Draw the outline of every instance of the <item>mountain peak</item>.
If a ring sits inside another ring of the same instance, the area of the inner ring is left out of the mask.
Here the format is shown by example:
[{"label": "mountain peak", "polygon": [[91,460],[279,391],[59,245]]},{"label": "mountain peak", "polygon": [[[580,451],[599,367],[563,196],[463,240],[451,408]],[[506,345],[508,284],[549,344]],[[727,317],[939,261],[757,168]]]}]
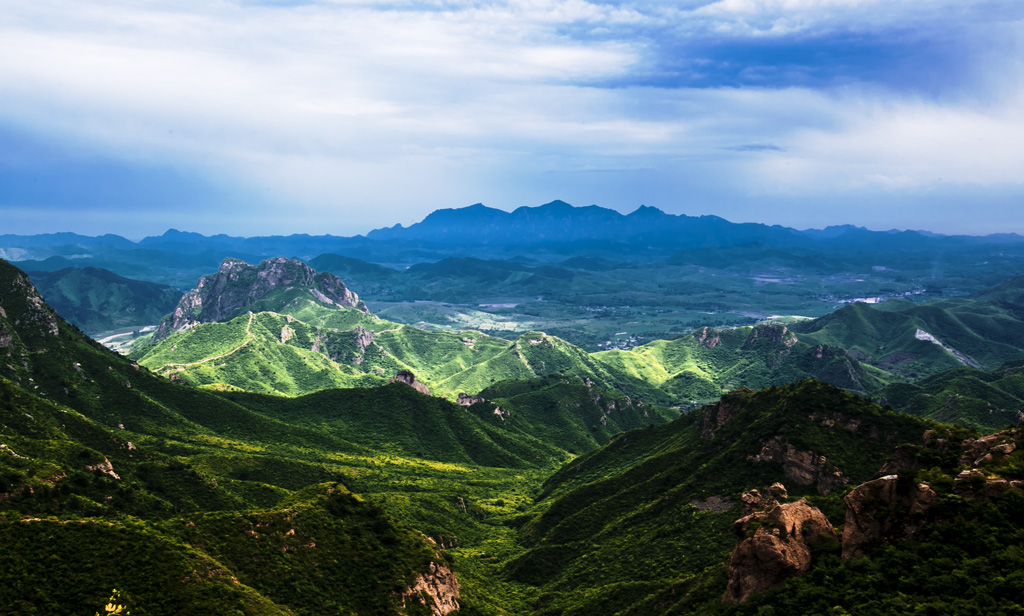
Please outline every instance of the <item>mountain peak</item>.
[{"label": "mountain peak", "polygon": [[655,207],[644,205],[640,205],[638,208],[626,216],[633,218],[650,218],[668,216],[665,212]]},{"label": "mountain peak", "polygon": [[348,289],[340,278],[328,272],[318,273],[306,264],[296,259],[277,257],[265,260],[254,266],[240,259],[228,257],[221,264],[217,272],[201,278],[194,289],[185,294],[172,314],[165,317],[156,334],[158,339],[198,324],[227,320],[241,313],[255,303],[272,299],[275,294],[298,290],[307,293],[316,303],[352,308],[368,313],[368,309],[353,292]]}]

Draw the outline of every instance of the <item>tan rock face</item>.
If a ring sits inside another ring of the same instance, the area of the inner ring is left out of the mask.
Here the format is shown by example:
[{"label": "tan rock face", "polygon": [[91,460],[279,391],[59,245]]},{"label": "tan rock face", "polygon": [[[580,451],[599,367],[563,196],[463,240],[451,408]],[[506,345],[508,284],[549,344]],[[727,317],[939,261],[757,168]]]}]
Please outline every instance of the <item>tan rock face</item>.
[{"label": "tan rock face", "polygon": [[733,528],[739,540],[731,558],[728,585],[723,600],[727,602],[741,602],[752,596],[782,584],[789,578],[802,575],[812,566],[811,549],[820,542],[836,537],[835,530],[820,510],[809,505],[805,498],[795,502],[778,505],[767,511],[755,512],[736,521]]},{"label": "tan rock face", "polygon": [[748,456],[748,460],[759,463],[774,463],[782,465],[784,476],[789,480],[801,485],[814,485],[820,494],[825,495],[846,484],[848,480],[839,470],[829,469],[826,458],[811,452],[799,450],[790,444],[782,437],[777,436],[764,442],[761,451],[756,455]]},{"label": "tan rock face", "polygon": [[938,502],[938,495],[925,483],[900,487],[897,475],[889,475],[865,483],[853,489],[844,499],[846,510],[843,538],[843,559],[850,559],[863,555],[866,547],[887,538],[908,537],[919,531],[925,520],[925,513]]},{"label": "tan rock face", "polygon": [[991,461],[998,461],[1018,448],[1017,442],[1020,435],[1018,430],[1007,430],[975,439],[966,439],[961,446],[963,451],[960,461],[962,465],[978,466]]},{"label": "tan rock face", "polygon": [[86,465],[86,470],[93,471],[97,471],[107,475],[117,480],[120,480],[119,475],[115,472],[111,462],[105,457],[103,462],[93,465]]},{"label": "tan rock face", "polygon": [[430,396],[431,394],[428,388],[423,384],[417,381],[412,372],[407,370],[401,370],[393,378],[388,381],[390,383],[398,382],[403,383],[424,394]]},{"label": "tan rock face", "polygon": [[411,586],[402,594],[403,608],[408,601],[417,601],[429,607],[433,616],[444,616],[459,609],[460,588],[457,579],[448,567],[432,562],[427,573],[418,575]]},{"label": "tan rock face", "polygon": [[995,499],[1001,497],[1007,490],[1024,488],[1024,480],[1009,480],[999,477],[989,477],[983,472],[977,469],[964,469],[954,480],[953,493],[964,498],[981,499]]},{"label": "tan rock face", "polygon": [[709,327],[706,326],[694,333],[694,336],[698,344],[706,348],[715,348],[721,344],[719,335]]}]

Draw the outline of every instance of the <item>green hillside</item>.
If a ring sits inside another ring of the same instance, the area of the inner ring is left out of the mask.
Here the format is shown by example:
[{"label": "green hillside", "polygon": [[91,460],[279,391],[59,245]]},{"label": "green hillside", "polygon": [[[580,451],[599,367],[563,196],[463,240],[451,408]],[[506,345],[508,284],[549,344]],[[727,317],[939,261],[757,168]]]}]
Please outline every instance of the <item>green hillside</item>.
[{"label": "green hillside", "polygon": [[29,272],[31,280],[46,302],[64,318],[89,334],[93,335],[121,328],[145,326],[158,323],[163,316],[173,310],[182,293],[168,286],[124,278],[104,269],[88,267],[84,268],[67,268],[52,272]]},{"label": "green hillside", "polygon": [[989,301],[957,299],[931,302],[923,305],[901,302],[878,308],[859,303],[853,304],[818,319],[794,325],[794,329],[803,341],[813,344],[829,344],[848,349],[860,361],[891,372],[903,380],[914,380],[964,365],[976,368],[993,369],[1007,361],[1024,357],[1024,323],[1011,313]]},{"label": "green hillside", "polygon": [[[639,616],[657,614],[890,614],[915,613],[974,614],[982,605],[997,613],[1016,614],[1024,593],[1024,576],[1019,574],[1024,544],[1019,508],[1024,496],[1007,481],[1021,477],[1022,452],[994,458],[967,483],[958,478],[961,454],[973,441],[973,434],[891,412],[845,392],[812,380],[791,385],[728,394],[718,403],[661,426],[631,432],[562,468],[545,482],[536,513],[516,521],[525,552],[509,561],[503,574],[539,590],[532,614]],[[722,603],[728,574],[728,556],[738,540],[733,523],[740,515],[740,492],[781,480],[789,489],[789,503],[803,494],[839,528],[850,523],[842,498],[857,484],[889,472],[905,495],[911,486],[924,485],[935,492],[935,504],[915,513],[902,504],[874,512],[883,539],[870,544],[863,557],[843,560],[836,540],[815,547],[808,574],[740,604]],[[1024,431],[1000,434],[993,443],[1020,444]],[[908,443],[892,458],[897,443]]]},{"label": "green hillside", "polygon": [[[366,614],[418,613],[413,604],[400,611],[401,592],[433,562],[452,564],[462,585],[461,604],[467,612],[520,605],[521,595],[495,574],[500,563],[473,555],[512,549],[515,531],[488,522],[529,508],[535,486],[571,454],[505,422],[497,422],[442,399],[425,396],[400,383],[376,389],[331,390],[293,399],[232,392],[216,393],[170,382],[92,342],[51,312],[19,271],[0,263],[0,341],[8,361],[1,364],[0,471],[5,497],[0,499],[0,529],[11,551],[2,570],[3,605],[24,606],[25,613],[77,613],[94,609],[117,587],[136,614],[207,613],[289,614],[355,613]],[[423,535],[455,552],[438,555]],[[71,554],[83,544],[98,546],[77,559]]]},{"label": "green hillside", "polygon": [[[302,369],[319,358],[381,381],[378,370],[439,365],[440,383],[478,384],[485,400],[461,406],[399,383],[281,397],[171,382],[91,341],[52,312],[20,272],[0,261],[0,531],[6,551],[0,570],[0,604],[27,614],[96,614],[116,589],[133,614],[444,614],[418,602],[424,584],[451,594],[453,575],[459,584],[460,615],[585,615],[895,613],[1016,613],[1024,595],[1020,487],[1009,482],[1024,478],[1024,432],[992,436],[1000,455],[967,460],[982,470],[961,479],[963,453],[978,451],[976,433],[896,413],[821,381],[806,380],[756,391],[740,388],[679,417],[647,398],[607,389],[603,383],[642,383],[644,374],[661,374],[661,389],[679,372],[705,373],[718,388],[732,379],[794,375],[813,366],[847,366],[850,378],[875,375],[838,350],[808,345],[780,326],[697,332],[683,339],[649,344],[630,353],[588,354],[557,338],[534,332],[512,342],[464,333],[438,338],[362,316],[356,329],[329,328],[333,314],[303,304],[304,318],[269,312],[239,315],[225,323],[200,324],[153,347],[170,355],[190,334],[224,357],[190,357],[227,375],[231,358],[251,353],[249,377],[300,389]],[[850,488],[877,475],[887,460],[903,491],[926,482],[936,493],[936,506],[916,518],[907,508],[887,507],[881,527],[918,529],[909,537],[894,532],[866,548],[865,557],[843,561],[834,543],[817,547],[808,575],[738,605],[722,603],[742,492],[781,480],[793,498],[805,495],[839,527]],[[1018,397],[1013,364],[989,384]],[[481,364],[531,377],[491,383]],[[478,353],[487,359],[463,371],[445,357],[473,358]],[[634,373],[617,369],[605,358],[633,356]],[[289,371],[275,372],[274,361],[289,357]]]},{"label": "green hillside", "polygon": [[984,371],[963,367],[940,373],[913,383],[892,383],[874,394],[881,400],[904,412],[944,422],[969,426],[986,431],[999,429],[1019,422],[1024,412],[1024,368],[1019,361],[1009,363],[994,371]]},{"label": "green hillside", "polygon": [[[816,501],[821,493],[842,492],[843,485],[869,479],[892,452],[894,442],[918,441],[926,426],[921,420],[893,414],[841,390],[812,381],[758,391],[742,390],[723,396],[721,402],[664,425],[631,432],[562,468],[545,482],[540,502],[542,513],[523,521],[520,536],[528,551],[509,563],[505,573],[511,578],[538,587],[545,600],[537,614],[617,613],[656,591],[719,565],[733,548],[732,523],[739,515],[740,492],[782,480],[794,495],[809,495]],[[751,461],[772,442],[792,447],[794,461],[777,460]],[[809,476],[798,475],[795,460],[803,452],[828,459]],[[610,600],[614,608],[601,607]]]},{"label": "green hillside", "polygon": [[[167,381],[92,342],[53,314],[20,272],[0,262],[0,341],[8,361],[0,365],[0,469],[4,498],[0,498],[0,530],[6,545],[1,603],[31,614],[79,614],[99,610],[114,588],[121,590],[133,613],[354,614],[419,613],[414,592],[409,607],[401,611],[402,592],[443,559],[422,533],[480,541],[481,498],[497,489],[510,493],[502,507],[515,507],[514,486],[538,476],[532,468],[485,470],[478,466],[431,461],[429,456],[453,458],[447,447],[513,461],[543,454],[548,469],[566,455],[520,435],[502,435],[459,406],[421,395],[401,384],[389,387],[392,405],[374,406],[381,438],[401,443],[402,430],[387,430],[404,421],[423,429],[421,459],[394,446],[377,451],[356,443],[353,434],[333,435],[304,426],[311,423],[306,405],[273,409],[274,399],[247,397],[257,411],[211,393]],[[373,504],[349,493],[339,480],[364,492],[387,493]],[[459,412],[463,422],[442,442],[445,420]],[[348,408],[369,417],[369,409],[349,402]],[[425,419],[428,409],[440,424],[433,430]],[[465,595],[477,594],[470,574]],[[324,412],[337,413],[336,405],[325,405]],[[293,416],[299,407],[306,419]]]},{"label": "green hillside", "polygon": [[756,387],[787,383],[811,376],[856,391],[875,391],[892,379],[881,369],[865,366],[838,347],[808,344],[779,324],[717,330],[706,328],[674,340],[653,342],[628,351],[587,352],[556,337],[531,331],[511,341],[474,332],[429,332],[407,325],[393,324],[355,310],[323,306],[299,297],[272,306],[265,300],[252,307],[279,310],[237,316],[226,322],[204,323],[176,333],[133,354],[141,364],[161,374],[197,385],[235,388],[255,392],[295,396],[334,387],[368,386],[382,383],[401,370],[409,370],[435,394],[453,399],[460,393],[476,393],[500,381],[559,375],[582,377],[649,402],[670,405],[712,400],[723,392],[743,386]]},{"label": "green hillside", "polygon": [[[492,422],[515,431],[525,433],[575,454],[584,453],[605,444],[620,432],[659,424],[676,417],[678,413],[667,408],[632,400],[629,396],[574,377],[550,376],[524,381],[502,381],[482,390],[479,395],[490,403],[470,406],[471,411]],[[494,406],[504,412],[496,414]]]}]

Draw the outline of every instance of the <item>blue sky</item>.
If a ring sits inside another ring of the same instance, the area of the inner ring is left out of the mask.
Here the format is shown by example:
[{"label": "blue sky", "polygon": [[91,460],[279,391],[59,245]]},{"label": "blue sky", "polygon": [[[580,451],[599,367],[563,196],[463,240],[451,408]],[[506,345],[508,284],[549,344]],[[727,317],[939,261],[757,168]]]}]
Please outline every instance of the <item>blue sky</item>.
[{"label": "blue sky", "polygon": [[672,213],[705,214],[806,228],[851,223],[878,229],[917,228],[949,233],[1024,232],[1024,3],[1017,0],[750,0],[636,2],[423,0],[298,2],[5,0],[0,38],[0,234],[69,231],[142,237],[170,228],[239,235],[305,232],[347,235],[421,219],[433,209],[481,203],[504,209],[562,199],[576,205],[596,204],[628,212],[645,203]]}]

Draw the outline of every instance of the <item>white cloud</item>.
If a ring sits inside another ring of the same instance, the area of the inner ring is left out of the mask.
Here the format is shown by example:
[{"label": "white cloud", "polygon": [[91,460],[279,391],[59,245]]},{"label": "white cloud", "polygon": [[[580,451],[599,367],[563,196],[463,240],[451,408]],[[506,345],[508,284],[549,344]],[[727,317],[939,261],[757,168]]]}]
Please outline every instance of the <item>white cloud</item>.
[{"label": "white cloud", "polygon": [[[1001,94],[995,104],[914,99],[865,87],[826,92],[803,89],[674,89],[636,86],[596,87],[650,68],[653,40],[633,37],[636,26],[771,34],[836,26],[848,17],[862,26],[914,12],[930,15],[951,8],[950,0],[916,2],[777,0],[724,0],[693,10],[652,6],[617,7],[575,0],[511,0],[507,2],[335,2],[283,7],[216,2],[77,2],[8,0],[0,40],[0,122],[44,135],[84,153],[176,166],[225,184],[242,186],[314,216],[341,203],[379,205],[366,215],[366,226],[394,222],[393,208],[450,206],[499,197],[513,206],[541,191],[565,190],[549,197],[588,194],[583,181],[600,187],[588,201],[596,202],[625,177],[646,179],[636,198],[656,205],[691,182],[711,197],[719,184],[721,200],[744,195],[824,194],[833,191],[911,191],[949,182],[989,185],[1020,184],[1023,134],[1020,61],[998,57]],[[599,182],[569,175],[593,169],[634,170]],[[573,27],[602,30],[592,41],[567,35]],[[774,145],[744,152],[744,144]]]}]

